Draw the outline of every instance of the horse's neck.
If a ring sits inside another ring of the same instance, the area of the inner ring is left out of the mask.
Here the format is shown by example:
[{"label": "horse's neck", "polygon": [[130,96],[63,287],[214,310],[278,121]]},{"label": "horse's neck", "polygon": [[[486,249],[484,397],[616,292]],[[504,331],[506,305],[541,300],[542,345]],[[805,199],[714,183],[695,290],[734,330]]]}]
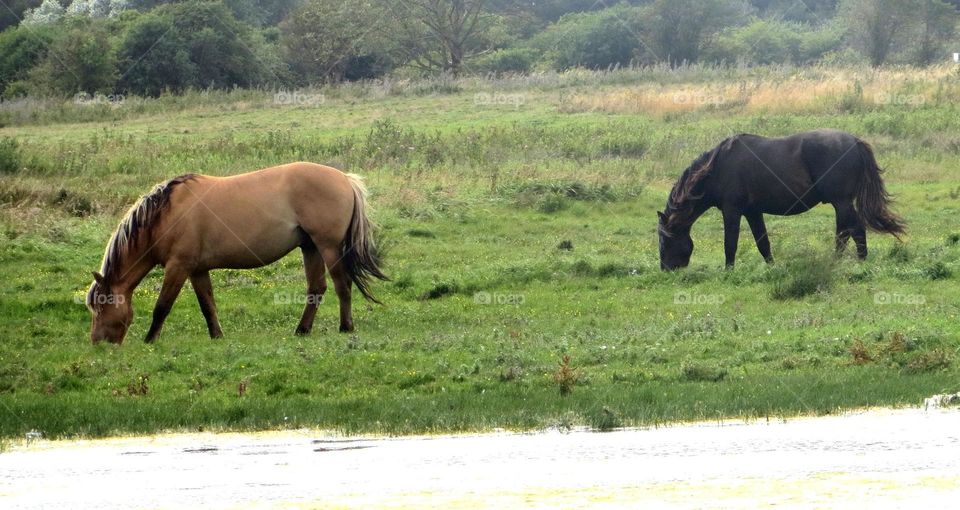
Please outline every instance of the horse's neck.
[{"label": "horse's neck", "polygon": [[692,202],[689,205],[691,211],[688,217],[686,217],[684,222],[688,227],[693,225],[705,212],[715,205],[705,198],[702,197]]},{"label": "horse's neck", "polygon": [[155,265],[153,259],[146,253],[144,253],[140,250],[131,250],[123,256],[118,264],[111,271],[109,278],[113,283],[115,289],[126,296],[130,296],[134,290]]}]

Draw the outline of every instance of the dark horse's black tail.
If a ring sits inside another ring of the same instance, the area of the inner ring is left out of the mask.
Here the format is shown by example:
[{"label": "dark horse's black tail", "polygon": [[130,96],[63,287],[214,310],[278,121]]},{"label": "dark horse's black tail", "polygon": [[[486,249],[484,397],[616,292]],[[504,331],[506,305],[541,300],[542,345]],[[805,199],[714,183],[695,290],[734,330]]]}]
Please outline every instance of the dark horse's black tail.
[{"label": "dark horse's black tail", "polygon": [[899,239],[901,234],[905,234],[905,225],[902,219],[888,209],[891,200],[882,180],[881,175],[883,171],[877,164],[872,148],[868,143],[858,140],[858,147],[864,164],[864,168],[856,195],[856,210],[861,221],[866,227],[878,232],[891,234]]},{"label": "dark horse's black tail", "polygon": [[377,303],[382,303],[373,296],[369,286],[371,278],[376,278],[382,280],[390,280],[380,269],[381,264],[378,250],[374,238],[374,226],[367,215],[366,190],[360,177],[352,174],[346,174],[354,191],[354,209],[350,225],[342,245],[341,260],[345,267],[347,273],[355,285],[366,298]]}]

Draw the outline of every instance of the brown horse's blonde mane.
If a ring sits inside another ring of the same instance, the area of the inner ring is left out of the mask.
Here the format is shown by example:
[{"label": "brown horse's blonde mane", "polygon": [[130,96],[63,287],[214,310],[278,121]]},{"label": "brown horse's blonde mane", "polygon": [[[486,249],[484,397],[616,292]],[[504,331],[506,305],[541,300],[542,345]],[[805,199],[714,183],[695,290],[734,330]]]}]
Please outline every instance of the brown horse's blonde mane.
[{"label": "brown horse's blonde mane", "polygon": [[157,185],[148,193],[142,196],[128,211],[114,232],[106,248],[100,273],[109,281],[117,269],[122,258],[138,241],[144,232],[149,230],[159,217],[162,212],[169,204],[171,194],[175,186],[195,178],[196,174],[187,174],[179,176]]}]

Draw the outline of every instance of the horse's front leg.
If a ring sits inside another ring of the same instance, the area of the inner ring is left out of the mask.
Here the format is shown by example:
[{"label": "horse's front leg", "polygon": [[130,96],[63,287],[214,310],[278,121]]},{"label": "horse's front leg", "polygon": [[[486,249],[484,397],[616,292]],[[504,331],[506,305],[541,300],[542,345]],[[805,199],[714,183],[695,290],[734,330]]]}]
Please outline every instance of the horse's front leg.
[{"label": "horse's front leg", "polygon": [[773,261],[770,242],[762,213],[757,212],[755,213],[745,214],[753,235],[759,252],[767,263],[772,263]]},{"label": "horse's front leg", "polygon": [[736,253],[737,253],[742,211],[730,208],[726,208],[722,210],[724,225],[725,241],[724,245],[726,261],[726,267],[731,268],[735,265]]},{"label": "horse's front leg", "polygon": [[183,286],[188,276],[189,272],[180,267],[171,264],[164,268],[164,278],[161,290],[153,312],[153,318],[151,326],[144,341],[151,344],[160,334],[163,324]]}]

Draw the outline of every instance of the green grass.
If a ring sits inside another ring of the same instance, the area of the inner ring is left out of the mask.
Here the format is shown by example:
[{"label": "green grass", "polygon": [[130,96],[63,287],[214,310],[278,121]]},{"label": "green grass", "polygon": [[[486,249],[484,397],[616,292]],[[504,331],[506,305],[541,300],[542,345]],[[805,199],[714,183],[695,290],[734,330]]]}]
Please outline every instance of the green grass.
[{"label": "green grass", "polygon": [[[475,105],[475,85],[463,84],[444,94],[333,94],[319,108],[273,107],[254,91],[209,100],[165,98],[126,112],[55,115],[48,109],[0,130],[8,162],[0,178],[0,437],[13,438],[35,429],[52,438],[175,430],[319,427],[354,433],[409,433],[581,425],[599,428],[683,420],[827,413],[860,406],[919,404],[926,395],[958,390],[960,231],[960,128],[955,101],[914,106],[876,105],[849,114],[832,107],[777,115],[705,108],[673,116],[564,111],[557,106],[567,94],[599,91],[589,79],[575,76],[549,86],[514,84],[505,90],[525,95],[521,107]],[[394,281],[375,286],[386,307],[355,301],[356,335],[337,334],[336,296],[330,292],[310,337],[294,337],[304,283],[298,253],[259,270],[214,272],[214,284],[226,338],[209,340],[192,291],[184,289],[157,345],[142,344],[162,275],[157,269],[134,294],[137,317],[124,346],[89,345],[89,315],[81,301],[113,228],[129,204],[156,182],[186,172],[230,174],[293,160],[325,162],[366,175],[388,250],[387,269]],[[782,134],[819,127],[845,128],[872,141],[910,232],[904,245],[871,233],[869,260],[831,260],[833,213],[827,205],[792,218],[767,217],[777,264],[765,266],[745,232],[736,270],[724,271],[720,214],[710,211],[693,230],[697,246],[690,269],[670,274],[659,272],[655,221],[673,180],[697,154],[737,131]],[[639,76],[597,75],[597,83],[624,87]],[[663,83],[697,83],[687,69]],[[564,355],[575,378],[557,376]],[[854,347],[867,351],[868,362],[855,363]]]}]

